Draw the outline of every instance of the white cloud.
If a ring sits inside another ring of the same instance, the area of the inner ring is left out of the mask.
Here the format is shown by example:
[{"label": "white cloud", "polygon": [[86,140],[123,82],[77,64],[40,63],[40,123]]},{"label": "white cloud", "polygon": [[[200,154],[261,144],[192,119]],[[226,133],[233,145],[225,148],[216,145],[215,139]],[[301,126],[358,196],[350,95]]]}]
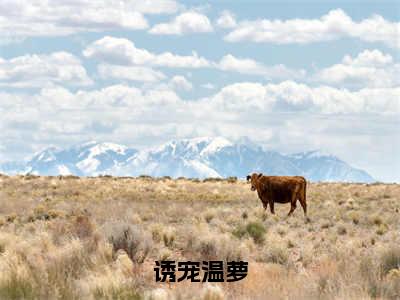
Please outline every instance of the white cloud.
[{"label": "white cloud", "polygon": [[317,72],[313,77],[316,81],[342,86],[359,88],[366,87],[392,87],[399,86],[400,82],[400,64],[395,64],[391,55],[385,54],[378,50],[365,50],[353,58],[347,54],[343,59],[341,63],[325,68]]},{"label": "white cloud", "polygon": [[186,56],[176,55],[169,52],[165,52],[160,54],[155,54],[144,49],[136,48],[132,41],[122,38],[118,38],[108,36],[96,41],[91,44],[83,51],[83,55],[89,58],[93,58],[110,63],[126,65],[126,64],[135,65],[149,65],[163,67],[188,68],[194,68],[207,67],[211,64],[204,58],[199,56],[194,52],[190,55]]},{"label": "white cloud", "polygon": [[197,12],[193,11],[189,11],[181,14],[175,17],[174,19],[167,23],[162,23],[154,25],[148,32],[152,34],[167,35],[182,35],[192,33],[202,33],[214,31],[210,21],[207,16]]},{"label": "white cloud", "polygon": [[157,82],[165,79],[165,75],[161,71],[156,71],[150,68],[138,66],[125,66],[104,64],[100,64],[97,68],[99,74],[101,78],[106,79],[114,79],[134,81],[147,82]]},{"label": "white cloud", "polygon": [[40,55],[26,55],[13,58],[7,60],[0,58],[0,85],[5,86],[21,88],[32,87],[43,87],[54,84],[59,84],[83,86],[92,84],[92,80],[88,76],[85,69],[78,58],[71,54],[66,52],[53,52],[55,53]]},{"label": "white cloud", "polygon": [[210,99],[203,100],[203,103],[209,102],[214,109],[236,112],[252,111],[254,114],[271,112],[275,111],[284,112],[290,111],[294,112],[299,111],[328,114],[355,114],[364,113],[387,114],[400,114],[400,88],[372,89],[363,89],[354,92],[344,89],[338,89],[326,86],[315,87],[311,87],[291,81],[285,81],[278,84],[269,84],[263,85],[259,83],[246,82],[229,85],[224,88]]},{"label": "white cloud", "polygon": [[392,63],[393,59],[391,55],[389,54],[385,54],[380,51],[376,49],[374,50],[365,50],[357,55],[357,57],[353,59],[351,56],[347,55],[343,58],[343,63],[347,64],[348,65],[360,66],[369,67],[374,67],[385,66]]},{"label": "white cloud", "polygon": [[231,71],[235,71],[243,73],[252,74],[265,74],[266,69],[263,65],[252,59],[244,58],[237,58],[230,54],[227,54],[229,55],[225,55],[220,61],[219,64],[219,68],[222,70],[227,71],[227,70]]},{"label": "white cloud", "polygon": [[[61,87],[55,87],[42,89],[40,94],[35,95],[33,101],[39,105],[38,110],[41,111],[41,106],[45,108],[51,107],[55,110],[60,109],[71,109],[71,116],[74,116],[73,110],[82,111],[90,111],[94,113],[87,118],[95,117],[97,113],[92,110],[104,112],[113,108],[117,111],[121,108],[121,112],[128,107],[133,109],[129,111],[129,116],[134,116],[144,111],[153,110],[160,106],[167,106],[174,108],[175,104],[181,101],[174,91],[167,89],[141,89],[123,84],[118,84],[97,90],[87,91],[79,90],[75,94],[66,89]],[[25,101],[22,97],[20,101]],[[58,98],[58,102],[53,100]]]},{"label": "white cloud", "polygon": [[[381,160],[376,153],[389,155],[391,160],[395,160],[396,156],[390,148],[398,133],[392,129],[399,125],[398,117],[400,113],[400,88],[372,89],[364,89],[355,92],[323,86],[319,87],[311,87],[291,81],[286,81],[276,84],[263,84],[251,82],[242,82],[226,86],[210,97],[189,101],[185,101],[165,85],[151,88],[145,87],[141,89],[124,85],[116,85],[96,90],[80,90],[73,92],[61,87],[44,88],[37,94],[20,93],[16,94],[0,93],[0,112],[2,116],[0,120],[0,139],[4,148],[0,153],[0,157],[9,157],[15,154],[12,147],[16,147],[19,154],[26,145],[35,149],[46,144],[66,145],[89,139],[128,143],[135,147],[142,145],[156,144],[173,138],[221,135],[230,138],[247,136],[269,147],[273,147],[285,151],[296,151],[323,147],[335,149],[335,153],[352,162],[354,154],[358,157],[365,157],[358,162],[373,168],[381,168],[381,174],[393,172],[388,169],[382,169]],[[98,130],[99,121],[105,126],[108,130]]]},{"label": "white cloud", "polygon": [[[177,1],[171,0],[145,0],[141,1],[124,1],[127,5],[131,5],[131,8],[144,14],[171,14],[177,12],[178,10],[181,6]],[[113,4],[112,1],[111,4]]]},{"label": "white cloud", "polygon": [[93,58],[109,64],[130,65],[143,65],[157,67],[182,68],[214,68],[226,71],[238,72],[243,74],[260,75],[267,78],[290,79],[299,79],[305,76],[305,71],[301,70],[291,69],[283,65],[266,66],[252,59],[246,58],[238,58],[230,54],[226,55],[218,62],[212,62],[194,52],[190,55],[184,56],[166,52],[160,54],[152,53],[145,49],[138,48],[128,39],[107,36],[92,43],[83,51],[83,55],[89,58]]},{"label": "white cloud", "polygon": [[9,42],[16,40],[22,37],[47,36],[60,36],[87,31],[99,31],[120,29],[131,30],[147,29],[148,23],[143,14],[169,14],[174,13],[179,9],[179,5],[176,1],[170,0],[135,1],[125,0],[118,1],[100,0],[93,1],[81,0],[64,0],[60,1],[56,0],[24,0],[18,1],[4,0],[0,2],[0,39]]},{"label": "white cloud", "polygon": [[286,44],[296,43],[303,44],[315,42],[336,40],[342,38],[357,38],[363,41],[370,42],[381,42],[391,47],[400,47],[400,41],[399,37],[400,27],[400,23],[386,20],[381,16],[377,15],[372,16],[359,22],[353,20],[342,9],[330,10],[326,15],[318,19],[303,19],[273,20],[265,19],[239,22],[235,28],[225,36],[225,40],[232,42],[249,41],[263,43]]},{"label": "white cloud", "polygon": [[[150,115],[159,113],[159,104],[172,111],[177,110],[184,112],[180,117],[190,120],[195,115],[201,115],[206,121],[208,114],[222,116],[226,113],[233,115],[239,120],[241,115],[251,114],[255,117],[271,112],[310,112],[322,114],[362,114],[366,113],[391,115],[400,113],[400,88],[364,89],[354,92],[344,89],[338,89],[326,86],[312,87],[292,81],[285,81],[275,84],[264,84],[253,82],[243,82],[227,85],[210,97],[189,101],[182,100],[172,89],[165,86],[141,89],[121,84],[111,86],[97,90],[79,90],[73,93],[63,87],[51,87],[42,89],[39,94],[21,94],[17,95],[2,93],[0,107],[4,111],[12,112],[16,106],[19,106],[26,110],[33,110],[46,113],[60,109],[70,109],[72,117],[74,109],[81,114],[85,111],[92,111],[95,107],[97,111],[130,107],[135,108],[134,110],[129,110],[129,116],[135,116],[144,111]],[[173,113],[166,118],[178,121]],[[181,78],[175,76],[176,81],[182,82]],[[33,117],[29,113],[25,117]],[[162,118],[158,122],[163,123]]]},{"label": "white cloud", "polygon": [[306,73],[305,70],[297,70],[291,69],[283,65],[267,66],[252,59],[246,58],[238,58],[230,54],[223,56],[218,64],[218,68],[224,71],[232,71],[241,73],[246,74],[257,75],[261,75],[270,78],[291,79],[300,78],[304,77]]},{"label": "white cloud", "polygon": [[191,90],[193,87],[191,82],[187,80],[184,76],[178,75],[176,76],[175,76],[170,80],[169,84],[172,89],[177,90],[181,89],[187,91]]},{"label": "white cloud", "polygon": [[237,24],[235,17],[235,15],[229,11],[225,10],[224,10],[216,21],[217,26],[221,28],[229,29],[230,28],[234,28]]}]

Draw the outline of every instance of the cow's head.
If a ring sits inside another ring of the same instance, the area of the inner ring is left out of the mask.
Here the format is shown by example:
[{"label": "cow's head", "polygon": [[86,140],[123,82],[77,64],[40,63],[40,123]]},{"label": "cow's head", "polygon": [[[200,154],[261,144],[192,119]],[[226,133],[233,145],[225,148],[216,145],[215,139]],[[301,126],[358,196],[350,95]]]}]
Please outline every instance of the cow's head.
[{"label": "cow's head", "polygon": [[256,174],[258,173],[254,173],[251,175],[247,175],[246,179],[248,180],[246,181],[250,181],[251,185],[251,190],[254,191],[256,190],[258,185],[258,181],[263,175],[262,173]]}]

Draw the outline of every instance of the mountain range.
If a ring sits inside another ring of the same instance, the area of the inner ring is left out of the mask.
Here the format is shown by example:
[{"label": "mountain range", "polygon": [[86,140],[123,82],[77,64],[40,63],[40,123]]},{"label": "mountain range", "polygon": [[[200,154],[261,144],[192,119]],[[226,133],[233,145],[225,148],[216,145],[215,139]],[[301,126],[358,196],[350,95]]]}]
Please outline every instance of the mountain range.
[{"label": "mountain range", "polygon": [[80,176],[112,175],[117,176],[136,176],[143,175],[199,178],[236,176],[242,178],[252,172],[261,172],[271,175],[301,175],[312,181],[372,182],[376,181],[367,172],[353,167],[333,155],[325,154],[320,151],[311,151],[287,155],[274,151],[268,151],[246,140],[239,142],[233,142],[222,137],[205,137],[201,138],[174,140],[155,148],[140,150],[112,143],[92,141],[63,149],[51,147],[37,153],[30,158],[23,162],[9,162],[0,164],[0,172],[10,174],[66,175],[70,174]]}]

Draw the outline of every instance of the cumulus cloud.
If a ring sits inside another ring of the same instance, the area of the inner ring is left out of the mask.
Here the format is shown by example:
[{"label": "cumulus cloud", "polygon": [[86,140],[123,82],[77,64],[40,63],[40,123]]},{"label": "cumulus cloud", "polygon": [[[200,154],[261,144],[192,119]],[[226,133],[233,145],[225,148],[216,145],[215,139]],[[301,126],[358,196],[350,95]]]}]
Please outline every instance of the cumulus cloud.
[{"label": "cumulus cloud", "polygon": [[234,28],[237,24],[235,17],[235,16],[232,12],[225,10],[224,10],[216,21],[217,26],[221,28],[229,29],[230,28]]},{"label": "cumulus cloud", "polygon": [[104,64],[100,64],[97,68],[99,76],[103,79],[112,79],[133,81],[146,82],[157,82],[163,80],[166,76],[162,72],[154,70],[152,68],[137,66],[125,66]]},{"label": "cumulus cloud", "polygon": [[172,89],[177,90],[181,89],[187,91],[191,90],[193,87],[191,82],[187,80],[184,76],[178,75],[176,76],[175,76],[170,80],[169,85],[170,85]]},{"label": "cumulus cloud", "polygon": [[288,78],[293,79],[300,78],[304,77],[306,73],[305,70],[297,70],[291,69],[283,65],[266,66],[261,63],[249,58],[238,58],[230,54],[223,56],[217,66],[220,69],[224,71],[233,71],[245,74],[257,75],[261,75],[270,78],[281,78],[279,79]]},{"label": "cumulus cloud", "polygon": [[235,70],[239,72],[250,74],[264,74],[266,68],[260,63],[252,59],[246,58],[237,58],[230,54],[227,55],[226,55],[220,60],[219,64],[219,68],[224,71],[228,70],[230,71]]},{"label": "cumulus cloud", "polygon": [[400,86],[400,64],[394,63],[392,56],[375,49],[376,50],[365,50],[359,54],[354,58],[348,55],[344,57],[341,63],[325,68],[317,72],[314,76],[315,80],[333,85],[337,85],[357,88],[368,87],[375,87],[380,88]]},{"label": "cumulus cloud", "polygon": [[396,114],[400,113],[400,88],[374,89],[363,89],[354,92],[344,89],[338,89],[326,86],[314,87],[290,81],[286,81],[276,84],[269,84],[263,85],[259,83],[247,82],[233,84],[225,87],[210,99],[202,101],[208,102],[216,109],[238,112],[247,110],[255,113],[261,113],[277,111],[284,112],[293,111],[291,112],[302,111],[327,114],[367,113],[388,114]]},{"label": "cumulus cloud", "polygon": [[154,25],[148,32],[152,34],[165,35],[182,35],[192,33],[202,33],[214,31],[210,21],[208,17],[198,12],[193,11],[189,11],[181,14],[175,17],[174,19],[167,23],[162,23]]},{"label": "cumulus cloud", "polygon": [[188,68],[193,68],[208,67],[210,64],[208,60],[199,56],[194,52],[190,55],[186,56],[176,55],[170,52],[164,52],[160,54],[156,54],[143,49],[138,48],[128,39],[107,36],[90,44],[83,52],[84,57],[94,58],[105,62],[124,65],[128,64],[133,65],[149,65],[163,67]]},{"label": "cumulus cloud", "polygon": [[[132,121],[132,117],[146,117],[169,111],[164,117],[168,119],[159,119],[158,122],[173,120],[179,122],[181,117],[185,120],[193,120],[194,115],[201,116],[204,120],[213,115],[222,116],[227,113],[239,120],[243,115],[259,116],[265,116],[265,113],[290,112],[310,112],[322,114],[360,114],[369,113],[381,115],[391,115],[400,113],[400,88],[364,89],[354,92],[344,89],[338,89],[326,86],[312,87],[292,81],[284,81],[279,83],[262,84],[255,82],[243,82],[227,85],[210,97],[189,101],[181,99],[174,90],[166,86],[155,87],[150,89],[146,88],[141,89],[123,84],[114,85],[96,90],[80,90],[73,92],[61,87],[42,88],[39,94],[12,94],[2,93],[0,107],[3,112],[15,112],[21,117],[35,120],[35,116],[42,113],[57,112],[57,110],[68,110],[73,119],[75,110],[80,116],[84,111],[91,112],[95,109],[97,113],[102,110],[109,111],[112,115],[116,112],[128,113],[127,117]],[[173,81],[187,83],[183,77],[175,76]],[[179,116],[175,115],[174,110],[183,112]],[[23,108],[17,112],[14,107]],[[145,112],[149,115],[140,115]],[[161,104],[163,111],[159,110]],[[38,113],[30,113],[34,110]]]},{"label": "cumulus cloud", "polygon": [[292,69],[282,65],[267,66],[250,58],[239,58],[229,54],[224,56],[217,62],[211,61],[201,56],[194,52],[190,55],[183,56],[174,54],[170,52],[166,52],[158,54],[149,51],[145,49],[137,48],[132,41],[124,38],[118,38],[107,36],[98,40],[87,46],[83,53],[85,57],[97,59],[108,64],[125,65],[143,65],[157,67],[182,68],[211,68],[245,74],[258,75],[268,78],[283,79],[299,79],[305,76],[305,70],[300,70]]},{"label": "cumulus cloud", "polygon": [[49,0],[27,0],[17,1],[5,0],[0,2],[0,38],[8,42],[16,40],[20,37],[49,36],[60,36],[87,31],[97,31],[121,29],[132,30],[146,29],[149,26],[144,14],[169,14],[174,13],[179,9],[179,5],[176,1],[170,0],[138,1],[121,0],[116,2],[105,0],[90,1],[82,0],[67,1]]},{"label": "cumulus cloud", "polygon": [[26,55],[13,58],[8,60],[0,58],[0,85],[18,88],[39,87],[44,87],[53,84],[63,84],[68,85],[83,86],[92,84],[92,80],[88,76],[85,69],[81,64],[80,60],[75,56],[66,52],[54,52],[54,53],[42,55]]},{"label": "cumulus cloud", "polygon": [[358,56],[353,59],[351,56],[347,55],[343,58],[343,63],[347,64],[348,65],[360,66],[369,67],[376,67],[385,66],[392,63],[393,59],[391,55],[383,53],[379,50],[375,49],[376,50],[365,50],[357,55]]},{"label": "cumulus cloud", "polygon": [[317,19],[299,19],[277,20],[262,19],[251,21],[245,21],[239,22],[235,28],[225,36],[225,40],[230,42],[249,41],[261,43],[288,44],[296,43],[301,44],[305,44],[315,42],[336,40],[342,38],[357,38],[366,42],[381,42],[391,47],[400,48],[399,36],[400,28],[400,23],[389,21],[378,15],[374,15],[358,22],[354,20],[341,9],[331,10],[331,11]]}]

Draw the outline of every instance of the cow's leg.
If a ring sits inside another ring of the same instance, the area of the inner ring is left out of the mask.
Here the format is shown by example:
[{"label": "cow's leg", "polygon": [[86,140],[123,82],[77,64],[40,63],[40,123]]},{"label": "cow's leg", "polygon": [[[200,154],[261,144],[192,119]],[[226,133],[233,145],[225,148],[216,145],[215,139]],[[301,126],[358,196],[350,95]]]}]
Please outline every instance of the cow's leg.
[{"label": "cow's leg", "polygon": [[298,193],[293,193],[293,195],[291,201],[291,208],[288,214],[289,217],[292,213],[293,213],[296,208],[297,194]]},{"label": "cow's leg", "polygon": [[304,212],[305,217],[307,217],[307,212],[306,195],[306,182],[304,182],[304,186],[302,188],[299,192],[299,197],[298,197]]},{"label": "cow's leg", "polygon": [[289,212],[288,215],[289,216],[293,213],[296,208],[296,203],[291,203],[291,207]]},{"label": "cow's leg", "polygon": [[269,203],[270,207],[270,210],[272,214],[275,214],[274,209],[274,201],[270,201]]},{"label": "cow's leg", "polygon": [[305,199],[302,199],[302,197],[300,197],[300,203],[303,209],[305,217],[306,215],[307,217],[307,205]]},{"label": "cow's leg", "polygon": [[268,205],[268,201],[261,201],[263,202],[263,206],[265,210],[267,209]]}]

